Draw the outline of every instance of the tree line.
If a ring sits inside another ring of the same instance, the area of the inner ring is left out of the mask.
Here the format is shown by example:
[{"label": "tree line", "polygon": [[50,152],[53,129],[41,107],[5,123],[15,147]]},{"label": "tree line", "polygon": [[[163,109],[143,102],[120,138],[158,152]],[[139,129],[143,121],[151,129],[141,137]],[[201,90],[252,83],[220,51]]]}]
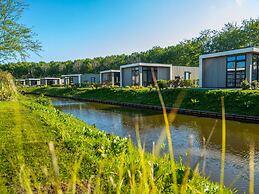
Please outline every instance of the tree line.
[{"label": "tree line", "polygon": [[97,73],[102,70],[113,69],[118,69],[120,65],[138,62],[160,63],[171,64],[179,66],[198,66],[199,62],[199,57],[201,54],[210,53],[228,50],[248,47],[253,46],[259,46],[259,18],[255,19],[242,20],[241,24],[233,23],[228,23],[220,30],[203,30],[197,37],[179,42],[178,44],[164,48],[158,47],[154,47],[148,51],[140,52],[136,52],[129,55],[124,54],[120,55],[115,55],[104,57],[98,57],[91,59],[88,58],[71,61],[57,62],[53,61],[49,62],[27,62],[9,63],[0,65],[0,69],[11,72],[16,78],[38,77],[55,76],[59,76],[63,74],[80,73]]}]

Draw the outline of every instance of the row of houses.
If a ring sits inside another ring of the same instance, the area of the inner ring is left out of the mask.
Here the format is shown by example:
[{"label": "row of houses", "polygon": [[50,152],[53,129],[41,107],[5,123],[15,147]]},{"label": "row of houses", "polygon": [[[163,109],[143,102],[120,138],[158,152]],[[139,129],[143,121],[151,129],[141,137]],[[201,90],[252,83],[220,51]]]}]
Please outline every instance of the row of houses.
[{"label": "row of houses", "polygon": [[148,86],[154,84],[152,71],[157,80],[170,80],[179,78],[184,79],[198,79],[198,67],[174,66],[168,64],[146,63],[138,63],[125,65],[120,66],[120,70],[108,70],[102,71],[98,74],[75,74],[63,75],[59,78],[50,77],[40,78],[17,79],[15,83],[22,85],[36,86],[41,85],[81,85],[84,83],[97,83],[111,85],[117,85],[122,87],[129,86]]},{"label": "row of houses", "polygon": [[96,83],[118,85],[122,87],[129,86],[148,86],[154,83],[152,71],[157,80],[171,80],[179,78],[187,80],[191,79],[195,80],[199,79],[199,86],[205,88],[239,88],[242,81],[246,79],[250,83],[253,81],[259,81],[259,48],[254,47],[246,48],[201,55],[199,59],[199,67],[175,66],[169,64],[147,63],[141,63],[129,64],[120,66],[120,70],[108,70],[102,71],[98,74],[80,74],[62,75],[61,78],[50,78],[50,77],[38,79],[31,78],[23,80],[17,80],[18,83],[25,85],[58,85],[62,84],[66,85],[75,84],[81,85],[83,83]]}]

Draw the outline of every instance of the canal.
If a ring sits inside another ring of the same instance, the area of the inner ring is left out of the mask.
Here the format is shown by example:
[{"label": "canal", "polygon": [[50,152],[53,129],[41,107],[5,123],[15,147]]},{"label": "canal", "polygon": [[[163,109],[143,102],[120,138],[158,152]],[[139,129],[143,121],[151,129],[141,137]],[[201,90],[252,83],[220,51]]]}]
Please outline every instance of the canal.
[{"label": "canal", "polygon": [[[138,128],[141,140],[147,151],[151,151],[153,146],[153,142],[157,142],[164,130],[164,121],[163,116],[160,111],[143,110],[123,107],[112,105],[75,101],[66,99],[52,98],[53,105],[57,108],[68,114],[73,115],[91,125],[95,125],[98,128],[106,132],[124,137],[131,137],[134,143],[136,140],[136,127]],[[200,165],[200,171],[204,170],[205,175],[211,180],[219,182],[221,162],[221,146],[222,136],[221,138],[222,127],[221,120],[182,115],[178,114],[175,119],[170,125],[172,134],[173,144],[176,159],[185,161],[187,151],[191,149],[191,154],[192,160],[191,165],[194,165],[200,157],[202,151],[204,151],[204,138],[207,139],[213,129],[212,136],[206,148],[206,155],[205,160],[201,160]],[[255,124],[244,123],[233,121],[227,121],[227,140],[226,149],[225,172],[225,185],[239,189],[239,193],[247,192],[249,185],[249,159],[251,155],[251,146],[255,149],[254,163],[255,185],[255,193],[259,193],[259,125]],[[162,146],[162,153],[167,151],[166,140],[164,140],[165,146]]]}]

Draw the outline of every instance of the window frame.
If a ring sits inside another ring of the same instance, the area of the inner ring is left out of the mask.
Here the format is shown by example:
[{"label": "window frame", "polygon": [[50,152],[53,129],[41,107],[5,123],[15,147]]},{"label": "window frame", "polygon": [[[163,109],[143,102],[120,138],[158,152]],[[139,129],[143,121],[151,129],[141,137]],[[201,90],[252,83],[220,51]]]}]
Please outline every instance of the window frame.
[{"label": "window frame", "polygon": [[[226,88],[240,88],[240,86],[237,86],[237,72],[242,72],[240,73],[244,72],[244,81],[246,78],[246,70],[247,60],[247,56],[245,53],[243,54],[230,55],[226,56]],[[234,86],[232,87],[233,86],[228,86],[228,72],[234,72]],[[237,68],[237,63],[239,62],[245,62],[245,67],[243,68]],[[230,62],[234,62],[234,69],[228,69],[228,63]],[[238,59],[238,57],[241,57],[239,56],[244,56],[244,59]],[[232,57],[233,59],[231,60],[228,58]]]}]

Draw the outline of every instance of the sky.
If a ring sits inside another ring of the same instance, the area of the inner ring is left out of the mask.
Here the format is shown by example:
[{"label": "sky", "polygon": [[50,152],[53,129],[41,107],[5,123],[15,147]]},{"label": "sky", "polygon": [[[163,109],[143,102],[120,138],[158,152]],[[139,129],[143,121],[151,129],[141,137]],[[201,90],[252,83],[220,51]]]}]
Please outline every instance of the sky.
[{"label": "sky", "polygon": [[226,22],[241,22],[241,20],[252,18],[259,18],[259,0],[24,0],[28,6],[23,15],[20,22],[31,28],[37,35],[37,39],[42,43],[43,51],[39,53],[41,56],[33,54],[26,60],[35,62],[42,61],[62,61],[121,54],[129,54],[134,52],[145,51],[155,46],[165,47],[174,45],[183,40],[198,36],[200,31],[207,29],[221,29]]}]

